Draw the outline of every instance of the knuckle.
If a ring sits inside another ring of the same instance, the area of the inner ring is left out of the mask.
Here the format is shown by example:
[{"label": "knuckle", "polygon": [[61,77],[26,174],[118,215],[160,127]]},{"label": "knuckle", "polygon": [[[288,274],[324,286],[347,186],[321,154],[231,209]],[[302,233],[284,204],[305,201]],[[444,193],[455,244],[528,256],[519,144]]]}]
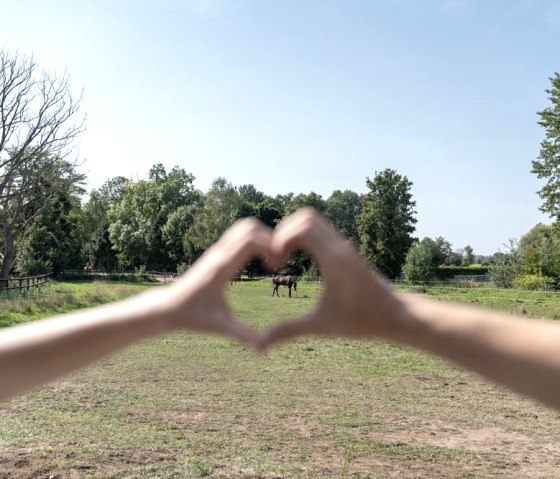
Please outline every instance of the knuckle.
[{"label": "knuckle", "polygon": [[342,267],[348,265],[353,262],[357,259],[357,254],[351,243],[348,241],[338,238],[339,240],[330,244],[329,253],[330,260],[334,263],[335,262]]},{"label": "knuckle", "polygon": [[319,214],[316,209],[310,206],[306,206],[301,209],[300,212],[301,215],[304,220],[316,220],[319,216]]},{"label": "knuckle", "polygon": [[253,217],[248,217],[250,218],[245,218],[244,220],[246,227],[249,232],[255,232],[260,231],[262,226],[259,220]]},{"label": "knuckle", "polygon": [[249,218],[244,218],[236,221],[235,228],[237,234],[251,234],[256,232],[260,230],[260,225],[258,219],[251,217],[247,217]]},{"label": "knuckle", "polygon": [[313,229],[317,227],[320,223],[320,217],[317,211],[309,207],[302,212],[302,222],[303,226],[307,229]]}]

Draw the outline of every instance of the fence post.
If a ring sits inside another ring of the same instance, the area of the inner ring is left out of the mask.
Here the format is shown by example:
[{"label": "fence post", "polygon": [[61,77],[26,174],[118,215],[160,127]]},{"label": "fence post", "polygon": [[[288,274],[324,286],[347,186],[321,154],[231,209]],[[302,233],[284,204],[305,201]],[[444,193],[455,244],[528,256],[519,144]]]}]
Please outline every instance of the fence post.
[{"label": "fence post", "polygon": [[[8,278],[0,279],[0,292],[5,290],[9,294],[10,290],[20,290],[26,289],[28,291],[34,287],[39,288],[39,286],[48,281],[49,274],[42,275],[30,277],[12,278]],[[12,282],[13,286],[9,286]]]}]

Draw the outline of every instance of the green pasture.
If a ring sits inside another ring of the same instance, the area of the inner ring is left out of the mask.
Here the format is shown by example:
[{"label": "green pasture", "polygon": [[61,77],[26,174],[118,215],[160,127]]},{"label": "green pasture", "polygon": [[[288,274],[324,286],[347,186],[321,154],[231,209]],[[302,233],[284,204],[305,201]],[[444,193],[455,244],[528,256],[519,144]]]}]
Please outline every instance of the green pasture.
[{"label": "green pasture", "polygon": [[554,291],[529,291],[514,289],[495,288],[491,283],[441,283],[434,285],[408,285],[402,282],[394,288],[401,291],[426,295],[436,299],[468,304],[482,308],[508,312],[514,314],[538,318],[560,319],[560,292]]},{"label": "green pasture", "polygon": [[86,280],[70,282],[57,282],[53,281],[37,289],[18,291],[0,292],[0,328],[52,315],[59,314],[82,308],[99,305],[129,296],[154,286],[154,282],[130,281],[91,281]]},{"label": "green pasture", "polygon": [[[557,438],[560,419],[557,413],[492,385],[437,359],[389,343],[307,338],[278,347],[262,358],[235,343],[222,338],[180,333],[142,342],[106,359],[77,374],[0,405],[0,477],[109,478],[374,478],[397,477],[423,478],[446,477],[556,477],[560,454]],[[249,282],[228,287],[234,314],[263,331],[276,321],[307,313],[321,296],[321,285],[301,283],[296,297],[272,297],[269,282]],[[149,286],[144,284],[61,283],[50,286],[66,293],[74,288],[75,304],[85,305],[105,287],[107,295],[125,295]],[[33,306],[30,318],[47,314],[47,306]]]}]

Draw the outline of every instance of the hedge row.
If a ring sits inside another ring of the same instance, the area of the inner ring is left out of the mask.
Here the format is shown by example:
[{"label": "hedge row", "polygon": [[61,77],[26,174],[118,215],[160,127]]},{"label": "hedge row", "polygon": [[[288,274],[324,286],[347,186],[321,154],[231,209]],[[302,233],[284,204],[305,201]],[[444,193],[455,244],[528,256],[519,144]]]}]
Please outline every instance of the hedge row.
[{"label": "hedge row", "polygon": [[486,275],[489,271],[489,267],[485,266],[475,265],[465,267],[451,266],[439,266],[436,272],[436,277],[441,280],[448,280],[453,278],[458,275]]}]

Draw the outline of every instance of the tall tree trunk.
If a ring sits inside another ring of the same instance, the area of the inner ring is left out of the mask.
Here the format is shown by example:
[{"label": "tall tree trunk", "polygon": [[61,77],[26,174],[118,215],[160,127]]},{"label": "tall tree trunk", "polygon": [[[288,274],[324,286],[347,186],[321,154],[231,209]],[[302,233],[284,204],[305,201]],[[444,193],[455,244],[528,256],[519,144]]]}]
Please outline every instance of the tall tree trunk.
[{"label": "tall tree trunk", "polygon": [[15,241],[13,235],[9,233],[6,233],[4,238],[5,242],[4,254],[2,264],[0,271],[0,287],[6,285],[7,281],[5,281],[9,276],[10,271],[13,265],[14,260],[15,256]]}]

